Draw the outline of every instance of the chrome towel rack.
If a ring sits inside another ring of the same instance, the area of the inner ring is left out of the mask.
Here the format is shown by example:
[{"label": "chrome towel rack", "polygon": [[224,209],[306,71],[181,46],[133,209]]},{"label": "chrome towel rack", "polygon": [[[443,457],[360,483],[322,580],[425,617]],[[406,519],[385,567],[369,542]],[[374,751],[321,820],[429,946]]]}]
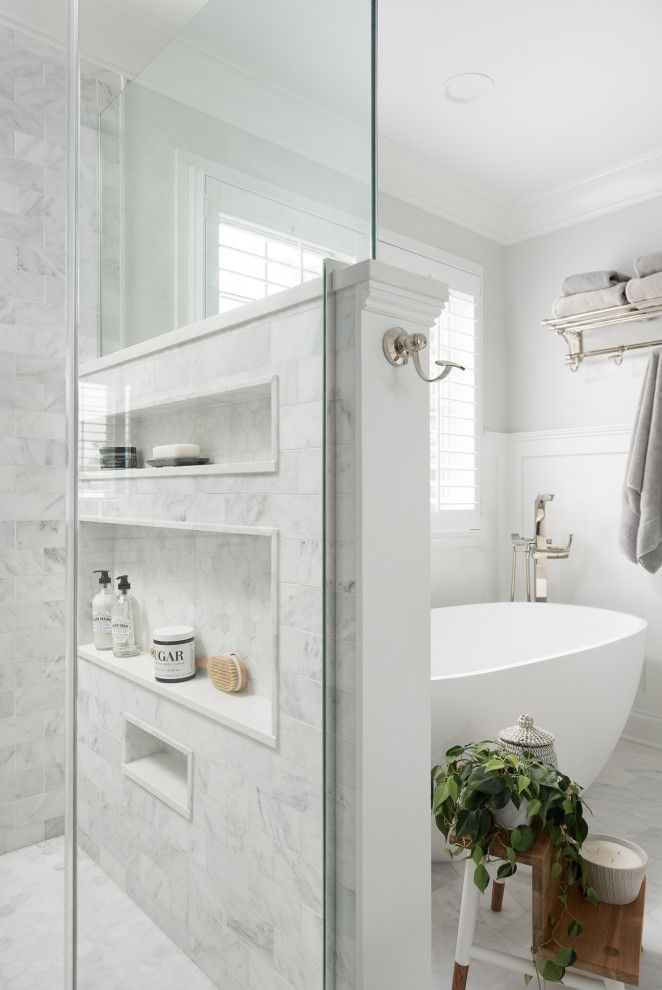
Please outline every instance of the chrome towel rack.
[{"label": "chrome towel rack", "polygon": [[587,349],[584,345],[584,333],[599,328],[649,320],[662,316],[662,298],[656,298],[647,303],[636,306],[629,304],[598,310],[563,318],[549,318],[542,321],[542,326],[551,330],[564,339],[567,349],[565,361],[572,371],[576,372],[584,359],[600,356],[610,356],[616,364],[621,365],[625,352],[662,346],[662,339],[644,341]]},{"label": "chrome towel rack", "polygon": [[440,374],[431,378],[426,376],[421,364],[420,353],[427,345],[427,337],[421,333],[410,334],[401,327],[395,327],[388,330],[383,336],[383,350],[387,360],[392,366],[399,367],[405,366],[411,357],[419,377],[426,383],[434,383],[439,382],[446,378],[454,368],[464,371],[466,367],[453,361],[439,360],[435,361],[436,365],[443,368]]}]

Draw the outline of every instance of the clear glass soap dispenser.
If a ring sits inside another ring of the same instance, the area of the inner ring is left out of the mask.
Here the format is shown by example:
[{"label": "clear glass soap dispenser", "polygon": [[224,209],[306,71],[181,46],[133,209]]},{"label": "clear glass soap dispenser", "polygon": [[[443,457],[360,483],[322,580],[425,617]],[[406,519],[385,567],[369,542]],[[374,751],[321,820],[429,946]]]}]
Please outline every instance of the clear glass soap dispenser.
[{"label": "clear glass soap dispenser", "polygon": [[109,587],[111,580],[108,570],[96,570],[92,573],[100,573],[99,584],[101,588],[94,597],[92,603],[93,627],[93,638],[95,648],[99,650],[109,650],[113,647],[112,634],[112,609],[114,602],[114,596]]},{"label": "clear glass soap dispenser", "polygon": [[135,598],[129,594],[130,585],[127,574],[118,577],[118,593],[114,601],[112,611],[112,631],[113,653],[116,657],[123,658],[138,655],[140,651],[139,607]]}]

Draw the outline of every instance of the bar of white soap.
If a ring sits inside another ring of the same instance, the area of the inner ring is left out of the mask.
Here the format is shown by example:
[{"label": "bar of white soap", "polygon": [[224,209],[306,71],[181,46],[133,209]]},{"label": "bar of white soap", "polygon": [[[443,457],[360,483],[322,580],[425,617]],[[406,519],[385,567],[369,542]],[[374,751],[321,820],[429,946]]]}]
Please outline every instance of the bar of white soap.
[{"label": "bar of white soap", "polygon": [[154,447],[152,457],[154,459],[192,458],[196,458],[200,456],[200,449],[199,445],[190,443],[174,443],[176,444],[161,445]]}]

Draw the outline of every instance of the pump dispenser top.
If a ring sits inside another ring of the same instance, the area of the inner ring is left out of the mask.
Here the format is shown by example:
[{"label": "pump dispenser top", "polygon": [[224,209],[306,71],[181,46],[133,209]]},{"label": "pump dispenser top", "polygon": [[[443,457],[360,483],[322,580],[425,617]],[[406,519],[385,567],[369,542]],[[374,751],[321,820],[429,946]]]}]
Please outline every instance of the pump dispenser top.
[{"label": "pump dispenser top", "polygon": [[101,575],[98,583],[103,586],[106,587],[112,583],[108,570],[95,570],[91,573],[99,574]]},{"label": "pump dispenser top", "polygon": [[131,587],[131,586],[128,580],[128,575],[122,575],[117,578],[118,582],[118,592],[128,591]]}]

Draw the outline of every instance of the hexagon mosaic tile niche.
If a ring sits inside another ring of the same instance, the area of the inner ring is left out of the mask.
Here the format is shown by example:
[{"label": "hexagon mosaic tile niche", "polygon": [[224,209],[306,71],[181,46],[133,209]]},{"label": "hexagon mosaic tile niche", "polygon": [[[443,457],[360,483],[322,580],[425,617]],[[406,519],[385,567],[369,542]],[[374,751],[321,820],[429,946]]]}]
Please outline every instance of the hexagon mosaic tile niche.
[{"label": "hexagon mosaic tile niche", "polygon": [[271,698],[274,673],[275,651],[275,615],[272,584],[272,542],[270,536],[189,531],[133,526],[87,527],[81,543],[81,565],[79,614],[81,618],[80,643],[92,642],[91,601],[98,587],[95,569],[109,569],[112,577],[127,573],[131,584],[131,592],[139,602],[141,614],[141,643],[144,653],[150,649],[152,629],[166,625],[192,625],[195,631],[197,655],[208,656],[233,650],[246,660],[251,675],[246,692]]}]

